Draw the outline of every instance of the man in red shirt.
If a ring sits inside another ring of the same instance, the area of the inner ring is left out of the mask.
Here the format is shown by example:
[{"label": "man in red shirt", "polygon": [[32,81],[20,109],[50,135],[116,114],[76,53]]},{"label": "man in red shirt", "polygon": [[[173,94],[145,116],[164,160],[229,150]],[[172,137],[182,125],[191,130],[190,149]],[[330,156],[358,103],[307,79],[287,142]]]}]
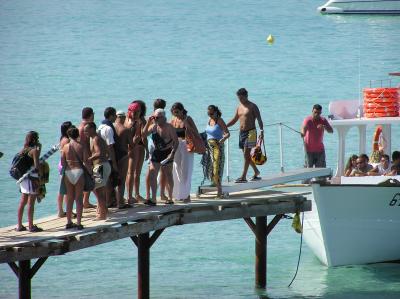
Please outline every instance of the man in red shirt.
[{"label": "man in red shirt", "polygon": [[321,116],[322,110],[321,105],[317,104],[313,106],[312,115],[305,118],[301,130],[301,134],[304,139],[305,149],[306,153],[305,160],[305,165],[307,168],[318,167],[326,167],[325,148],[324,150],[323,137],[325,129],[329,133],[333,133],[333,130],[329,123],[325,118]]}]

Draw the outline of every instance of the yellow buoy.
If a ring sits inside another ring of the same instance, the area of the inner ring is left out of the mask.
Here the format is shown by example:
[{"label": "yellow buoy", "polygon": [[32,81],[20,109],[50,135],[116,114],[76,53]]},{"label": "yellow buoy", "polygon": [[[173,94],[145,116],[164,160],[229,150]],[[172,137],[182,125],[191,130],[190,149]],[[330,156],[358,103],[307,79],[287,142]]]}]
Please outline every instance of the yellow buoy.
[{"label": "yellow buoy", "polygon": [[274,42],[274,37],[270,34],[267,38],[266,40],[268,44],[272,45]]}]

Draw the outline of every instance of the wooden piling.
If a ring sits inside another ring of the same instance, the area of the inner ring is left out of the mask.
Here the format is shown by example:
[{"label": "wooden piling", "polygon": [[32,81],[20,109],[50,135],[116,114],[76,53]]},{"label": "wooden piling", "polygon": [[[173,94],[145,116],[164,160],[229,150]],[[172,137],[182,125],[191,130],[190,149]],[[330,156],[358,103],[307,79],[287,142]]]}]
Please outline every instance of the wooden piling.
[{"label": "wooden piling", "polygon": [[150,287],[150,240],[149,233],[143,233],[138,236],[138,299],[148,299],[150,292],[149,293]]},{"label": "wooden piling", "polygon": [[255,234],[255,284],[256,288],[266,288],[267,254],[266,248],[267,242],[267,234],[266,217],[256,217]]},{"label": "wooden piling", "polygon": [[31,297],[31,270],[30,266],[31,262],[30,260],[23,260],[19,262],[18,278],[19,282],[19,298],[22,299],[30,299]]}]

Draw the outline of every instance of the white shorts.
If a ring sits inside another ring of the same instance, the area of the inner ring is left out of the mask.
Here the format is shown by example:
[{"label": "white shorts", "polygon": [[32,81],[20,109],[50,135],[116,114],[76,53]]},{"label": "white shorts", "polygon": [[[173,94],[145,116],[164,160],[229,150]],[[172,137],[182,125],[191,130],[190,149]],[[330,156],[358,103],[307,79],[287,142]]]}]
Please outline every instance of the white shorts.
[{"label": "white shorts", "polygon": [[25,178],[20,184],[20,189],[21,193],[26,194],[37,194],[37,188],[35,189],[32,184],[32,182],[29,178]]}]

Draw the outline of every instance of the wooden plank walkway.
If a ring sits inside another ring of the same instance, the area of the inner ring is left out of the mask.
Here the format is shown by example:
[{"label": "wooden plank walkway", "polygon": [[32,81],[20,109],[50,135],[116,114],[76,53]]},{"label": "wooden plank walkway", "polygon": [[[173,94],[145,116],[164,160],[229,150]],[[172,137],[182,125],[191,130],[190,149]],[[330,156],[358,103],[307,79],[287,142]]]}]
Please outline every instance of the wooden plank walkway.
[{"label": "wooden plank walkway", "polygon": [[84,212],[82,223],[86,228],[81,231],[65,229],[66,218],[59,218],[55,216],[45,217],[34,222],[45,230],[39,233],[19,232],[14,231],[15,226],[11,226],[0,229],[0,263],[37,258],[45,256],[62,254],[92,246],[176,225],[262,216],[288,213],[311,210],[311,205],[301,194],[285,193],[274,191],[251,190],[232,194],[229,199],[211,199],[209,195],[194,199],[189,203],[179,203],[172,205],[161,204],[154,207],[150,207],[143,205],[136,205],[133,209],[119,210],[112,209],[108,219],[96,222],[94,209]]},{"label": "wooden plank walkway", "polygon": [[[265,176],[260,180],[256,181],[249,181],[246,183],[236,183],[232,182],[228,183],[223,183],[222,188],[222,193],[228,194],[245,190],[253,189],[257,189],[290,182],[297,181],[306,180],[319,177],[326,177],[332,175],[332,170],[329,168],[299,168],[301,169],[288,170],[282,173],[273,174]],[[198,192],[200,195],[203,194],[216,191],[216,187],[208,186],[200,186]]]},{"label": "wooden plank walkway", "polygon": [[[131,238],[138,250],[138,299],[146,299],[150,298],[150,249],[157,239],[165,229],[172,226],[243,218],[255,236],[255,285],[259,288],[266,288],[267,236],[286,213],[302,212],[311,210],[311,201],[307,200],[301,193],[288,193],[270,190],[250,190],[232,193],[229,199],[212,199],[215,195],[204,195],[200,198],[195,198],[189,203],[177,203],[173,205],[166,205],[159,202],[157,206],[151,207],[140,205],[124,210],[111,209],[108,220],[95,221],[95,210],[93,209],[84,212],[82,223],[86,228],[80,231],[65,229],[66,219],[53,216],[45,217],[34,222],[45,230],[39,233],[15,232],[15,225],[0,229],[0,263],[7,263],[18,278],[19,290],[19,298],[31,299],[31,280],[47,259],[51,256],[61,255],[82,249],[125,238]],[[274,215],[273,219],[267,224],[267,215]],[[251,217],[256,217],[254,222]]]}]

